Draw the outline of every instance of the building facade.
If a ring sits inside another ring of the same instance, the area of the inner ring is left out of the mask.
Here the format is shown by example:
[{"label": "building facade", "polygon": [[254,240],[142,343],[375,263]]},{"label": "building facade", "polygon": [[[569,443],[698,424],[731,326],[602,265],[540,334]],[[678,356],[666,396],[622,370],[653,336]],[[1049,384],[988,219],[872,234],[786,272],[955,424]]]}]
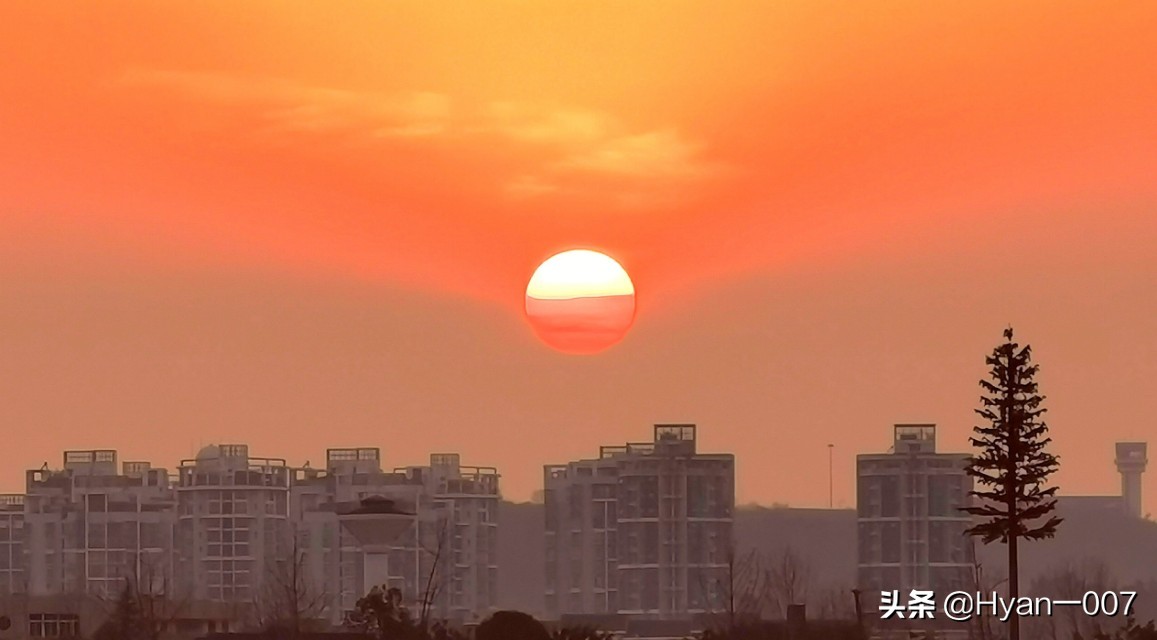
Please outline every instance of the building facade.
[{"label": "building facade", "polygon": [[387,471],[382,468],[379,449],[373,448],[328,449],[325,470],[302,469],[294,485],[292,505],[314,585],[333,590],[325,596],[331,604],[327,615],[336,620],[349,613],[364,594],[364,551],[354,537],[338,523],[341,510],[373,496],[392,500],[413,515],[413,526],[393,542],[388,553],[386,585],[400,589],[413,609],[424,610],[433,618],[463,623],[482,619],[497,609],[497,556],[499,477],[495,468],[461,466],[458,454],[432,454],[429,466],[402,467]]},{"label": "building facade", "polygon": [[21,494],[0,494],[0,594],[15,594],[27,592],[25,567],[26,563],[24,539],[24,510],[25,496]]},{"label": "building facade", "polygon": [[176,522],[174,540],[176,559],[181,568],[176,585],[178,594],[198,601],[244,603],[259,602],[269,581],[285,568],[276,562],[291,557],[293,540],[289,509],[291,470],[283,459],[250,457],[247,444],[223,444],[204,447],[193,460],[183,460],[178,470]]},{"label": "building facade", "polygon": [[936,449],[936,426],[929,424],[906,424],[894,426],[894,444],[890,453],[857,455],[858,586],[867,593],[897,590],[905,596],[910,589],[924,589],[942,593],[972,587],[973,549],[971,539],[963,533],[972,523],[971,516],[959,509],[971,503],[972,479],[965,473],[968,454],[938,453]]},{"label": "building facade", "polygon": [[601,447],[599,457],[544,467],[544,493],[547,583],[546,614],[552,618],[577,614],[616,613],[639,618],[672,619],[722,611],[733,542],[734,484],[734,455],[698,453],[695,424],[655,425],[652,442]]},{"label": "building facade", "polygon": [[142,462],[126,462],[118,469],[117,451],[111,450],[65,451],[63,468],[58,470],[41,469],[28,471],[24,504],[25,588],[30,595],[86,593],[105,598],[114,597],[130,579],[142,590],[161,590],[172,575],[172,549],[171,531],[174,513],[174,497],[167,472]]},{"label": "building facade", "polygon": [[29,470],[25,494],[0,494],[0,596],[53,603],[54,611],[24,615],[22,619],[47,637],[71,631],[79,622],[81,613],[56,611],[70,602],[115,600],[128,579],[141,589],[224,615],[219,605],[227,605],[234,620],[254,622],[275,606],[276,588],[303,574],[307,587],[299,596],[310,601],[310,612],[339,623],[365,593],[364,557],[358,542],[340,525],[338,515],[344,507],[372,497],[388,497],[413,514],[413,524],[388,552],[386,583],[402,589],[411,607],[426,608],[430,617],[466,623],[480,619],[497,609],[497,551],[499,476],[494,468],[461,466],[458,454],[433,454],[428,465],[383,470],[378,448],[329,449],[323,469],[291,468],[284,459],[252,457],[243,443],[206,446],[192,459],[182,461],[175,476],[142,462],[118,463],[116,450],[65,451],[62,468]]}]

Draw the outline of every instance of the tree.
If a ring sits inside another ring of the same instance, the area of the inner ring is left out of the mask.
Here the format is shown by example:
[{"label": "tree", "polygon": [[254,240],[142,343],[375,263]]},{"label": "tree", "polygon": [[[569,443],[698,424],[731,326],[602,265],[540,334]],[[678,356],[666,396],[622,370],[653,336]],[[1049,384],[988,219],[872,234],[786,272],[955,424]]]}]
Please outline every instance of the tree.
[{"label": "tree", "polygon": [[[1054,601],[1081,601],[1089,591],[1100,593],[1116,590],[1116,585],[1105,562],[1089,558],[1079,562],[1070,562],[1053,568],[1037,577],[1032,583],[1031,592],[1034,597],[1048,597]],[[1080,607],[1056,607],[1055,614],[1032,619],[1041,629],[1042,635],[1049,638],[1091,637],[1098,631],[1097,618],[1085,615]]]},{"label": "tree", "polygon": [[440,622],[428,626],[414,619],[404,602],[401,589],[375,586],[369,593],[357,602],[351,626],[360,631],[374,636],[380,640],[460,640],[465,636]]},{"label": "tree", "polygon": [[[1006,581],[1005,577],[996,580],[985,577],[984,568],[977,553],[975,537],[973,538],[969,547],[972,570],[969,577],[970,587],[975,593],[993,593],[998,585]],[[994,637],[991,627],[992,616],[984,609],[978,609],[969,622],[969,636],[978,640],[989,640]]]},{"label": "tree", "polygon": [[778,615],[786,618],[788,606],[792,604],[805,604],[811,571],[807,562],[789,546],[784,548],[765,570],[765,578],[771,603]]},{"label": "tree", "polygon": [[817,607],[816,618],[822,620],[846,620],[855,619],[854,595],[849,587],[842,587],[826,586],[813,594],[813,599]]},{"label": "tree", "polygon": [[329,593],[311,578],[305,550],[300,547],[298,539],[294,537],[289,558],[272,559],[268,564],[262,592],[257,602],[258,624],[264,631],[286,638],[295,638],[320,626],[329,609]]},{"label": "tree", "polygon": [[148,637],[138,599],[130,582],[126,580],[113,612],[97,630],[93,636],[94,640],[144,640]]},{"label": "tree", "polygon": [[766,574],[763,568],[762,558],[758,550],[753,549],[739,557],[733,544],[728,552],[726,570],[722,575],[700,571],[695,572],[699,582],[699,587],[705,606],[714,618],[723,618],[717,622],[717,626],[733,629],[747,618],[758,617],[764,604],[768,597]]},{"label": "tree", "polygon": [[552,640],[614,640],[614,633],[599,630],[593,627],[584,626],[578,627],[565,627],[558,630],[551,636]]},{"label": "tree", "polygon": [[419,623],[424,629],[428,626],[436,602],[441,594],[444,578],[443,574],[448,570],[453,572],[453,566],[443,564],[443,558],[449,539],[449,521],[446,515],[438,513],[435,522],[436,529],[433,544],[429,545],[422,539],[420,526],[418,540],[420,552],[429,558],[429,569],[426,573],[419,610]]},{"label": "tree", "polygon": [[516,611],[498,611],[478,626],[475,633],[475,640],[551,640],[550,635],[541,623],[528,614]]},{"label": "tree", "polygon": [[[1155,626],[1155,622],[1151,620],[1143,626],[1137,624],[1135,619],[1129,617],[1125,625],[1117,629],[1111,633],[1107,633],[1103,631],[1098,631],[1092,636],[1092,640],[1157,640],[1157,626]],[[1074,635],[1074,640],[1082,640],[1082,636],[1079,633]]]},{"label": "tree", "polygon": [[[1055,494],[1057,487],[1045,487],[1048,478],[1058,467],[1058,459],[1044,449],[1051,441],[1046,424],[1039,418],[1045,411],[1034,379],[1039,367],[1031,362],[1031,346],[1021,347],[1013,339],[1012,327],[1004,331],[1005,342],[997,346],[985,360],[990,369],[990,379],[982,379],[981,407],[975,411],[988,425],[974,427],[975,436],[969,441],[982,451],[970,458],[966,471],[982,487],[969,493],[980,499],[980,504],[961,508],[982,521],[967,530],[965,534],[981,538],[985,544],[1000,541],[1008,546],[1009,597],[1019,598],[1018,561],[1018,541],[1052,538],[1062,519],[1051,515],[1056,505]],[[1010,640],[1020,640],[1018,616],[1010,618]]]},{"label": "tree", "polygon": [[172,583],[167,563],[162,563],[150,553],[136,553],[133,558],[131,571],[125,576],[123,588],[119,593],[106,620],[97,631],[97,638],[133,640],[160,640],[175,620],[186,611],[187,600],[176,596],[177,589]]},{"label": "tree", "polygon": [[402,640],[413,636],[413,631],[416,627],[407,607],[404,606],[401,589],[374,586],[367,595],[357,601],[352,622],[357,629],[365,633],[373,634],[381,640]]}]

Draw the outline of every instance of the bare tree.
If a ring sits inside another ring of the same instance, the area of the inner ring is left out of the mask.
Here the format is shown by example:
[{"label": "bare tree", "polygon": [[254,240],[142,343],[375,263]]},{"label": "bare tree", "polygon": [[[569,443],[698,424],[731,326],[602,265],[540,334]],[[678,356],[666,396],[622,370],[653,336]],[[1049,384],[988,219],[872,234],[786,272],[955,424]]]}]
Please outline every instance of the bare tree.
[{"label": "bare tree", "polygon": [[[436,529],[433,542],[429,545],[422,538],[419,531],[418,543],[421,553],[429,558],[429,568],[425,575],[419,607],[418,625],[423,629],[427,629],[437,601],[444,586],[446,566],[443,557],[446,552],[449,541],[450,521],[444,516],[438,515],[436,521]],[[449,565],[450,570],[453,571],[453,565]]]},{"label": "bare tree", "polygon": [[855,618],[855,600],[850,587],[829,586],[814,591],[810,595],[810,601],[816,605],[816,618],[823,620],[851,620]]},{"label": "bare tree", "polygon": [[806,601],[811,574],[811,569],[807,562],[788,545],[770,561],[765,570],[765,576],[770,604],[779,615],[786,618],[788,605],[801,604]]},{"label": "bare tree", "polygon": [[718,593],[718,598],[704,597],[708,610],[715,617],[723,617],[722,626],[730,630],[734,630],[748,619],[759,616],[762,608],[768,597],[767,591],[768,585],[763,567],[763,559],[758,550],[752,549],[740,555],[733,545],[727,556],[727,565],[722,576],[711,577],[701,572],[696,573],[702,594]]},{"label": "bare tree", "polygon": [[313,579],[307,563],[308,557],[295,535],[292,541],[290,558],[274,559],[268,565],[261,596],[258,600],[258,623],[265,631],[275,631],[288,638],[295,638],[320,626],[329,610],[329,592],[323,585]]},{"label": "bare tree", "polygon": [[116,598],[104,597],[104,602],[109,611],[105,622],[97,632],[97,638],[105,637],[120,640],[158,640],[164,636],[174,622],[188,611],[189,598],[179,595],[172,578],[171,568],[150,554],[137,552],[133,555],[130,569],[124,577],[123,585]]},{"label": "bare tree", "polygon": [[[970,536],[972,567],[970,578],[971,586],[974,592],[982,594],[991,594],[1007,579],[993,575],[987,575],[977,553],[977,541]],[[976,640],[990,640],[995,637],[993,633],[990,614],[984,609],[978,609],[975,614],[970,620],[969,627],[969,635]]]},{"label": "bare tree", "polygon": [[[1115,583],[1107,567],[1101,560],[1085,559],[1080,561],[1070,562],[1055,567],[1033,580],[1032,591],[1034,597],[1048,597],[1055,600],[1081,601],[1086,593],[1090,591],[1101,593],[1115,588]],[[1034,636],[1052,639],[1065,639],[1078,637],[1091,638],[1100,630],[1096,618],[1085,615],[1080,607],[1056,607],[1052,615],[1040,617],[1032,631]]]}]

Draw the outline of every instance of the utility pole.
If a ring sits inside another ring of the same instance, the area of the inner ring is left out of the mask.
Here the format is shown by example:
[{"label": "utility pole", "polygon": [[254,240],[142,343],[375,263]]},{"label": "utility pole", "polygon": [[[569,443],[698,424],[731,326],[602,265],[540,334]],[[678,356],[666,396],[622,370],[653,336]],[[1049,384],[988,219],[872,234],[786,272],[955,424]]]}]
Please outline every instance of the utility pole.
[{"label": "utility pole", "polygon": [[834,444],[829,443],[827,446],[829,453],[829,509],[834,508],[833,469],[833,454]]}]

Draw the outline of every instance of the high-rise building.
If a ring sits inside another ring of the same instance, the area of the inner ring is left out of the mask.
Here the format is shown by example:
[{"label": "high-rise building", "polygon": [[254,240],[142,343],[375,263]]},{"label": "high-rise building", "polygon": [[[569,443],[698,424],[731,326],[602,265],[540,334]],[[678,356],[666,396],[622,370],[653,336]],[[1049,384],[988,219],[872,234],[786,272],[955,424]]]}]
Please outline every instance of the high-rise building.
[{"label": "high-rise building", "polygon": [[[323,598],[328,604],[326,616],[334,622],[340,622],[364,595],[364,552],[358,542],[339,522],[339,513],[344,506],[377,496],[399,500],[416,515],[421,486],[382,470],[379,448],[363,448],[328,449],[325,468],[304,468],[296,470],[292,489],[291,512],[297,527],[297,542],[310,579],[311,596]],[[390,551],[385,584],[401,589],[412,600],[420,582],[417,536],[417,515],[414,525],[397,540]]]},{"label": "high-rise building", "polygon": [[247,446],[240,443],[205,446],[194,459],[182,461],[178,473],[175,548],[180,566],[178,592],[197,601],[247,603],[259,601],[268,582],[280,566],[277,561],[291,557],[293,537],[289,511],[291,472],[284,459],[250,457]]},{"label": "high-rise building", "polygon": [[422,589],[431,593],[431,614],[441,619],[463,622],[480,621],[498,608],[498,512],[501,498],[497,468],[462,465],[457,453],[432,453],[428,466],[396,467],[393,472],[404,484],[415,483],[421,487],[417,508],[420,546],[425,552],[420,555],[419,574]]},{"label": "high-rise building", "polygon": [[546,615],[614,613],[649,618],[672,619],[723,611],[731,555],[734,503],[734,455],[698,453],[695,424],[667,425],[655,425],[652,442],[600,447],[600,457],[544,467],[544,488],[547,582]]},{"label": "high-rise building", "polygon": [[0,595],[22,593],[26,592],[25,572],[24,529],[24,506],[25,496],[21,494],[0,494]]},{"label": "high-rise building", "polygon": [[388,472],[382,469],[379,449],[373,448],[328,449],[325,470],[299,469],[293,491],[294,516],[299,525],[299,541],[307,548],[307,560],[315,586],[330,589],[331,617],[338,618],[350,611],[365,591],[365,551],[346,527],[340,526],[340,514],[361,501],[379,497],[394,501],[400,509],[413,514],[413,526],[392,540],[386,553],[385,584],[400,589],[411,607],[426,608],[432,618],[463,622],[481,619],[497,608],[498,475],[494,468],[461,466],[458,454],[433,454],[429,466],[401,467]]},{"label": "high-rise building", "polygon": [[112,450],[65,451],[63,470],[42,469],[28,471],[24,511],[24,544],[26,555],[26,589],[33,595],[60,593],[87,593],[102,597],[113,597],[123,586],[126,579],[136,582],[142,590],[161,590],[172,575],[172,541],[170,537],[174,503],[167,472],[141,462],[125,462],[122,469],[118,469],[116,451]]},{"label": "high-rise building", "polygon": [[1143,513],[1142,490],[1142,476],[1147,466],[1147,442],[1117,442],[1116,447],[1116,466],[1121,475],[1122,489],[1122,496],[1128,513],[1135,517],[1141,517]]},{"label": "high-rise building", "polygon": [[940,593],[969,588],[972,569],[972,543],[964,532],[972,523],[970,515],[959,510],[971,502],[972,479],[966,474],[967,454],[937,453],[935,424],[901,424],[894,427],[894,445],[890,453],[857,455],[858,565],[858,586],[867,591],[898,590],[905,595],[909,589],[930,589]]},{"label": "high-rise building", "polygon": [[[87,593],[99,599],[116,598],[126,579],[185,603],[235,605],[235,619],[251,621],[287,603],[275,601],[274,587],[302,575],[311,590],[296,595],[309,600],[310,612],[339,623],[364,594],[368,579],[402,589],[410,606],[427,609],[431,618],[462,622],[480,619],[497,609],[497,518],[500,495],[496,469],[461,465],[457,454],[433,454],[428,465],[383,470],[378,448],[329,449],[324,469],[290,468],[283,459],[250,457],[246,444],[205,446],[194,459],[181,461],[176,478],[143,462],[125,462],[119,470],[115,450],[65,451],[63,469],[42,468],[28,472],[26,494],[0,495],[0,594],[28,592],[35,597]],[[369,556],[341,518],[376,497],[399,505],[390,526],[398,527],[411,515],[413,523],[385,546],[377,543]]]}]

